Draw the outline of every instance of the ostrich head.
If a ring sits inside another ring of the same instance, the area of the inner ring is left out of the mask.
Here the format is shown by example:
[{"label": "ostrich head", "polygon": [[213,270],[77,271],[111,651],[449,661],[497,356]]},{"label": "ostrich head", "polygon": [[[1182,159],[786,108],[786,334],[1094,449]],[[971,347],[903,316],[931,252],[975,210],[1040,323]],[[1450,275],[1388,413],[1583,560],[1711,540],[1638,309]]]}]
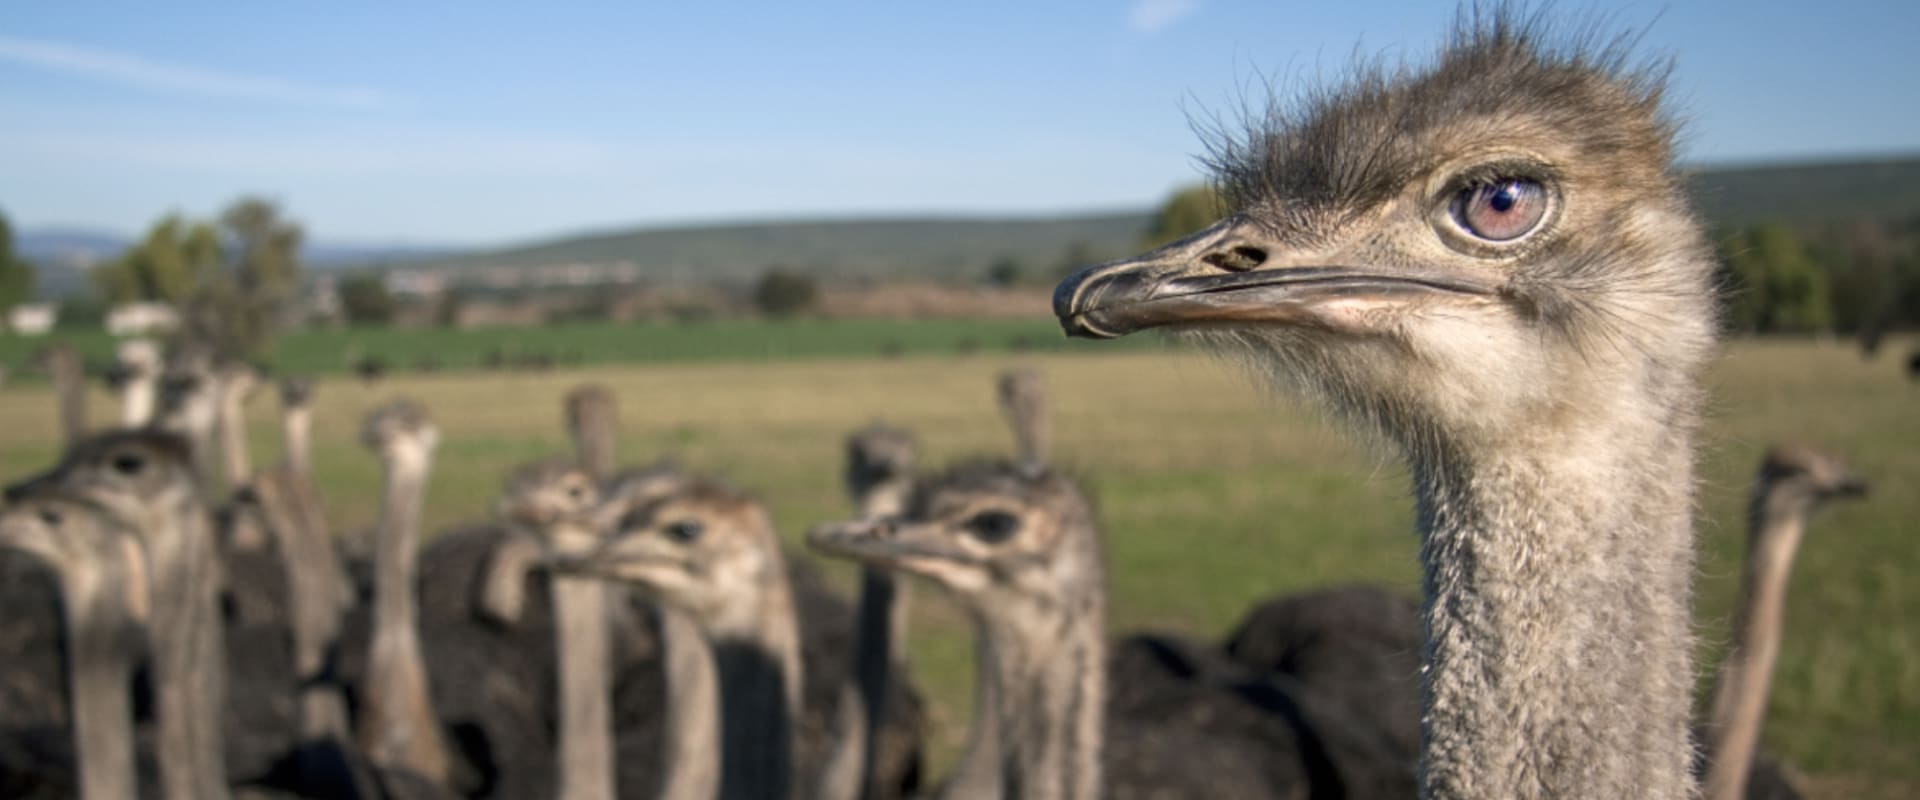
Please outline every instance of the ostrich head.
[{"label": "ostrich head", "polygon": [[281,402],[286,408],[297,408],[310,406],[316,388],[313,379],[309,377],[296,375],[283,378],[278,385]]},{"label": "ostrich head", "polygon": [[22,502],[49,492],[63,492],[92,503],[112,514],[119,523],[140,528],[157,515],[175,513],[201,500],[190,444],[178,435],[155,429],[110,431],[77,443],[52,470],[9,487],[6,492],[9,502]]},{"label": "ostrich head", "polygon": [[984,463],[961,466],[918,487],[903,516],[818,526],[809,532],[808,540],[815,548],[882,567],[925,576],[957,597],[961,603],[985,618],[1015,620],[1053,618],[1079,607],[1087,597],[1099,597],[1104,578],[1103,556],[1090,505],[1070,479],[1050,470],[1033,471],[1010,464]]},{"label": "ostrich head", "polygon": [[887,484],[910,479],[918,458],[918,442],[910,431],[881,424],[875,424],[850,434],[846,441],[847,462],[845,480],[849,490],[856,499],[863,498],[876,488]]},{"label": "ostrich head", "polygon": [[397,464],[424,464],[439,439],[439,433],[422,406],[408,399],[399,399],[368,413],[363,422],[361,442],[385,460]]},{"label": "ostrich head", "polygon": [[1866,496],[1868,483],[1852,471],[1845,461],[1837,456],[1801,445],[1778,445],[1769,450],[1762,463],[1754,487],[1752,512],[1757,516],[1771,514],[1804,515],[1831,500]]},{"label": "ostrich head", "polygon": [[102,588],[105,581],[123,580],[124,611],[136,620],[144,621],[150,612],[145,557],[133,532],[99,507],[77,496],[56,490],[21,499],[0,512],[0,548],[11,548],[38,558],[59,573],[70,586],[87,595]]},{"label": "ostrich head", "polygon": [[1055,311],[1069,335],[1106,338],[1159,327],[1239,355],[1417,447],[1437,439],[1504,437],[1530,421],[1552,426],[1591,410],[1670,417],[1674,408],[1692,408],[1690,376],[1712,345],[1711,257],[1671,166],[1673,123],[1661,110],[1662,71],[1632,64],[1621,43],[1557,38],[1539,21],[1501,10],[1484,19],[1470,11],[1437,58],[1425,68],[1360,67],[1345,86],[1269,112],[1240,136],[1223,136],[1208,159],[1229,214],[1202,232],[1136,258],[1085,269],[1061,283],[1054,296]]},{"label": "ostrich head", "polygon": [[575,460],[562,458],[545,460],[522,466],[510,472],[496,505],[497,515],[515,525],[527,528],[558,553],[581,554],[590,550],[598,541],[594,519],[600,503],[600,491],[591,477]]},{"label": "ostrich head", "polygon": [[634,585],[659,600],[682,610],[710,631],[747,631],[758,625],[770,586],[785,580],[779,545],[770,517],[759,503],[735,490],[710,481],[691,481],[673,493],[624,514],[599,548],[583,556],[559,558],[555,565],[559,571],[592,575]]}]

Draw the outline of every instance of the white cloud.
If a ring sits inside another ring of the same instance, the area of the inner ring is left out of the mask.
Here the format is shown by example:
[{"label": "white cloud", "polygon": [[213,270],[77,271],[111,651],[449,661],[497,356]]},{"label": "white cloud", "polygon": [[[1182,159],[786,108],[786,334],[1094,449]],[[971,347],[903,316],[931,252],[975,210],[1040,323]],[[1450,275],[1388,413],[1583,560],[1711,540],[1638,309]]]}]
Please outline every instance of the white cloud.
[{"label": "white cloud", "polygon": [[1134,31],[1144,34],[1153,34],[1165,29],[1198,9],[1199,0],[1137,0],[1128,13],[1128,24]]},{"label": "white cloud", "polygon": [[290,105],[344,108],[374,108],[391,100],[379,91],[364,88],[307,84],[254,75],[230,73],[154,61],[133,55],[52,42],[0,36],[0,60],[97,79],[106,82],[163,93],[269,102]]}]

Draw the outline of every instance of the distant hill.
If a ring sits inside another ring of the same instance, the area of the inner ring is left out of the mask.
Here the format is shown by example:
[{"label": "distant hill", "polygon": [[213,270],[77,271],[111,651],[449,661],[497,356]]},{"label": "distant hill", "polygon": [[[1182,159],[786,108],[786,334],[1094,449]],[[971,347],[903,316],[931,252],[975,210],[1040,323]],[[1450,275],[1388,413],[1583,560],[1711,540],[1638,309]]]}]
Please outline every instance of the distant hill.
[{"label": "distant hill", "polygon": [[[1136,250],[1151,213],[1143,211],[1042,218],[916,218],[747,223],[620,230],[550,240],[527,245],[406,262],[402,266],[435,269],[544,268],[583,263],[631,262],[644,273],[668,281],[745,281],[777,265],[839,278],[911,275],[929,278],[968,278],[980,275],[995,259],[1010,257],[1031,271],[1052,271],[1074,245],[1097,257],[1114,257]],[[1691,174],[1689,188],[1698,208],[1715,224],[1739,225],[1773,218],[1799,225],[1856,219],[1881,220],[1920,218],[1920,156],[1844,162],[1703,168]]]},{"label": "distant hill", "polygon": [[[22,256],[38,264],[59,267],[81,268],[120,256],[137,238],[111,232],[78,228],[33,228],[16,232],[15,248]],[[342,265],[357,265],[382,261],[415,260],[430,258],[449,252],[453,248],[430,246],[343,243],[318,241],[303,244],[301,256],[305,264],[323,268]]]},{"label": "distant hill", "polygon": [[1839,162],[1714,168],[1700,170],[1692,176],[1690,190],[1697,207],[1711,222],[1723,225],[1741,225],[1767,220],[1806,224],[1861,220],[1880,222],[1920,218],[1920,157],[1905,157]]},{"label": "distant hill", "polygon": [[1044,218],[890,218],[729,224],[626,230],[559,239],[500,250],[449,256],[404,264],[409,267],[466,269],[631,262],[647,273],[669,281],[734,282],[750,280],[777,266],[843,278],[892,277],[910,273],[919,277],[973,277],[999,258],[1011,258],[1027,270],[1053,270],[1073,250],[1112,258],[1136,250],[1149,213],[1144,211]]}]

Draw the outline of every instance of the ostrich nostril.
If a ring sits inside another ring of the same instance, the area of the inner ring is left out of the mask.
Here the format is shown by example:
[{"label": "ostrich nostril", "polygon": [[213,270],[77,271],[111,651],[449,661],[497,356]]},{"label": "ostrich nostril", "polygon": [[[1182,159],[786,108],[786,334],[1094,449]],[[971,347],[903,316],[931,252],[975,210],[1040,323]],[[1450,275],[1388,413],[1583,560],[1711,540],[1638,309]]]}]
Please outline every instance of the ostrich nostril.
[{"label": "ostrich nostril", "polygon": [[1219,269],[1234,272],[1248,271],[1267,261],[1267,253],[1261,249],[1249,246],[1237,246],[1230,249],[1209,254],[1201,259],[1206,263]]}]

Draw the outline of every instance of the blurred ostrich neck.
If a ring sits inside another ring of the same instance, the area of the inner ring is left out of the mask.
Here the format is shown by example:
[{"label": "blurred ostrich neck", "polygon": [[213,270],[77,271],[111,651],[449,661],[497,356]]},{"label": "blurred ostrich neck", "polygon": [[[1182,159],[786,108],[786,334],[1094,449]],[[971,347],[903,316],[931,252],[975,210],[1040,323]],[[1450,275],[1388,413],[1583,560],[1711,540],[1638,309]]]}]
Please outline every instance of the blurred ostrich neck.
[{"label": "blurred ostrich neck", "polygon": [[246,440],[244,400],[251,385],[251,379],[236,377],[225,377],[220,381],[218,427],[226,485],[230,488],[242,486],[251,479],[251,463]]},{"label": "blurred ostrich neck", "polygon": [[1644,401],[1585,398],[1480,441],[1445,440],[1418,450],[1412,459],[1425,570],[1426,647],[1423,796],[1442,798],[1568,796],[1685,798],[1692,792],[1688,725],[1690,688],[1689,580],[1694,565],[1691,538],[1691,419],[1676,411],[1658,419]]},{"label": "blurred ostrich neck", "polygon": [[220,579],[210,520],[194,491],[188,487],[155,502],[139,525],[152,571],[152,643],[156,671],[159,763],[166,798],[223,798],[227,796],[222,729],[226,682],[226,659],[219,605]]},{"label": "blurred ostrich neck", "polygon": [[981,695],[992,700],[1000,758],[997,795],[1009,798],[1056,798],[1060,800],[1091,800],[1101,791],[1100,741],[1105,701],[1106,649],[1103,611],[1097,604],[1051,613],[986,614],[981,616]]},{"label": "blurred ostrich neck", "polygon": [[312,408],[304,403],[289,405],[284,409],[282,419],[283,445],[285,449],[285,462],[295,474],[304,478],[311,475],[311,426]]},{"label": "blurred ostrich neck", "polygon": [[133,741],[130,676],[137,633],[129,613],[132,591],[139,591],[132,575],[88,565],[62,571],[63,607],[70,645],[68,662],[70,694],[81,798],[131,798],[137,796]]},{"label": "blurred ostrich neck", "polygon": [[711,800],[718,789],[721,775],[720,732],[720,687],[713,654],[697,624],[683,612],[664,604],[658,606],[661,642],[665,652],[666,711],[668,736],[663,744],[665,769],[660,796],[663,800]]},{"label": "blurred ostrich neck", "polygon": [[560,686],[561,784],[559,796],[563,800],[610,800],[614,797],[611,712],[610,707],[610,650],[606,584],[599,579],[560,575],[553,579]]},{"label": "blurred ostrich neck", "polygon": [[1708,751],[1711,760],[1706,782],[1709,800],[1741,797],[1762,726],[1771,679],[1780,646],[1789,573],[1804,532],[1809,506],[1791,506],[1787,499],[1771,493],[1761,498],[1750,535],[1731,647],[1723,660],[1710,719]]},{"label": "blurred ostrich neck", "polygon": [[[879,759],[879,731],[887,722],[887,698],[893,689],[893,664],[902,658],[902,643],[906,629],[906,587],[890,572],[866,566],[860,569],[860,598],[854,617],[854,646],[852,650],[852,685],[844,690],[839,724],[842,739],[835,746],[822,780],[821,798],[869,798],[884,789],[874,785],[874,769]],[[902,513],[914,485],[911,475],[901,474],[852,487],[852,499],[863,519]]]},{"label": "blurred ostrich neck", "polygon": [[86,385],[83,367],[78,356],[71,351],[61,350],[52,355],[48,363],[48,370],[58,392],[61,421],[68,444],[78,441],[86,435],[87,429],[86,417],[87,413]]},{"label": "blurred ostrich neck", "polygon": [[382,451],[386,477],[386,490],[376,544],[374,637],[369,657],[367,710],[363,717],[363,741],[376,764],[408,768],[440,783],[449,777],[448,758],[431,705],[418,635],[413,582],[416,573],[417,529],[431,457],[431,447],[422,441],[390,442]]},{"label": "blurred ostrich neck", "polygon": [[135,428],[147,425],[153,418],[156,402],[158,377],[151,366],[145,366],[140,369],[126,381],[122,388],[122,423],[124,427]]},{"label": "blurred ostrich neck", "polygon": [[758,608],[747,614],[732,613],[711,626],[708,634],[719,684],[722,773],[719,797],[729,800],[788,797],[793,792],[793,741],[799,719],[801,672],[797,626],[784,566],[772,559],[762,580]]}]

